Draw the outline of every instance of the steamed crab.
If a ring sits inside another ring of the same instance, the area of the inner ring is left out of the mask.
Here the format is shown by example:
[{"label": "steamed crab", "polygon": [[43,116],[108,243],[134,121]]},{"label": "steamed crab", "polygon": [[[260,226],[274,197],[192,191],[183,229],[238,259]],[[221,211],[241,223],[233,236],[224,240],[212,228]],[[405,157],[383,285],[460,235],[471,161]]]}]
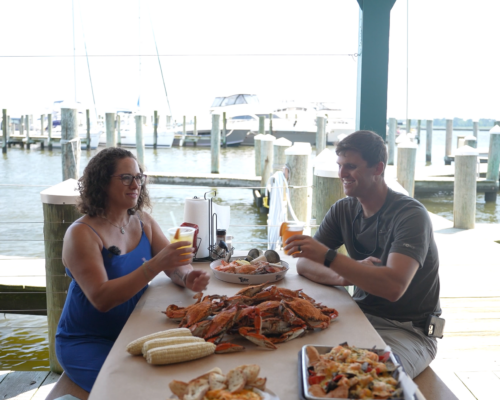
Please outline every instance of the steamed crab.
[{"label": "steamed crab", "polygon": [[304,335],[308,330],[321,329],[326,329],[332,320],[338,317],[338,312],[334,309],[322,305],[306,294],[301,289],[294,290],[278,287],[274,285],[266,287],[268,283],[244,288],[231,297],[215,295],[202,297],[201,292],[193,297],[198,301],[187,307],[179,307],[175,305],[169,305],[165,314],[170,318],[180,320],[180,327],[188,327],[195,336],[201,337],[216,344],[216,353],[240,351],[245,347],[222,341],[227,334],[237,334],[262,347],[270,349],[277,349],[276,344],[288,341]]}]

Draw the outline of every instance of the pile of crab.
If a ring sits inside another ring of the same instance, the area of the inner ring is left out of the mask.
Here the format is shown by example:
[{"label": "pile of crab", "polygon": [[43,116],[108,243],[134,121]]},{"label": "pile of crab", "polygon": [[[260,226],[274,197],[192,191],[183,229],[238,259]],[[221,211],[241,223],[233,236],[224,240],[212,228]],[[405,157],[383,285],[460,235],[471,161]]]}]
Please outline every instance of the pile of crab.
[{"label": "pile of crab", "polygon": [[179,307],[173,304],[168,306],[165,314],[171,319],[180,320],[179,327],[188,327],[194,335],[200,337],[217,345],[216,353],[234,352],[244,350],[244,346],[222,341],[227,334],[238,334],[259,346],[269,349],[277,349],[276,344],[288,341],[303,336],[308,330],[325,329],[329,326],[331,321],[338,317],[338,312],[317,302],[301,290],[292,290],[273,285],[266,288],[267,282],[263,284],[244,288],[231,297],[223,295],[208,295],[204,297],[201,292],[195,295],[196,303],[187,307]]}]

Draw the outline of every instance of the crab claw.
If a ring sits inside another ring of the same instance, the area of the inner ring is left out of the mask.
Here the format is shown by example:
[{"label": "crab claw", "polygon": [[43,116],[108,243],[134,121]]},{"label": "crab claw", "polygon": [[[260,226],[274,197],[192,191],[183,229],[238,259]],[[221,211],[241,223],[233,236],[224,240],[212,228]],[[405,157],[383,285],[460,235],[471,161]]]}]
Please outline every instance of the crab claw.
[{"label": "crab claw", "polygon": [[261,347],[264,347],[270,349],[277,349],[277,347],[263,335],[259,334],[255,328],[242,327],[238,331],[240,335],[244,337],[250,341]]},{"label": "crab claw", "polygon": [[237,352],[244,351],[245,347],[240,345],[233,344],[228,342],[226,342],[220,344],[216,346],[215,353],[219,354]]}]

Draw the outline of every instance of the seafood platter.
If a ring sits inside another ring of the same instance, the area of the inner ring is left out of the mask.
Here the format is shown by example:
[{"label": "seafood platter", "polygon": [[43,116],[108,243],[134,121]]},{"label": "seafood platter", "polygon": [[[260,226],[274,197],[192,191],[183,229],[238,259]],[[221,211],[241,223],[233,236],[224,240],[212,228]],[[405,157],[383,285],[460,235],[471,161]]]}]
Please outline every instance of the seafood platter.
[{"label": "seafood platter", "polygon": [[222,259],[217,260],[211,263],[210,267],[215,277],[225,282],[249,285],[254,285],[269,282],[276,282],[284,278],[289,268],[288,262],[280,260],[279,254],[273,250],[268,250],[263,253],[259,250],[251,249],[247,256],[237,257],[232,257],[226,260]]},{"label": "seafood platter", "polygon": [[242,365],[231,370],[225,375],[220,368],[216,367],[204,374],[188,382],[173,380],[169,385],[170,389],[175,396],[169,399],[190,400],[280,400],[275,394],[265,387],[267,378],[259,377],[260,367],[255,364]]},{"label": "seafood platter", "polygon": [[388,346],[384,349],[365,349],[349,346],[346,342],[335,347],[310,345],[304,346],[299,354],[299,384],[300,396],[302,400],[318,400],[326,398],[351,399],[377,399],[416,400],[417,386],[405,372]]},{"label": "seafood platter", "polygon": [[338,317],[337,310],[317,302],[301,290],[293,290],[264,283],[259,285],[249,286],[239,291],[233,296],[229,297],[224,295],[207,295],[203,297],[203,293],[197,293],[194,297],[198,301],[186,307],[180,307],[174,304],[168,306],[165,313],[169,319],[180,321],[179,328],[188,328],[194,336],[202,338],[207,342],[215,344],[214,353],[223,353],[243,351],[246,347],[229,341],[233,338],[244,338],[260,347],[270,350],[278,349],[276,345],[305,335],[308,331],[312,332],[316,329],[325,329],[329,327],[332,321]]}]

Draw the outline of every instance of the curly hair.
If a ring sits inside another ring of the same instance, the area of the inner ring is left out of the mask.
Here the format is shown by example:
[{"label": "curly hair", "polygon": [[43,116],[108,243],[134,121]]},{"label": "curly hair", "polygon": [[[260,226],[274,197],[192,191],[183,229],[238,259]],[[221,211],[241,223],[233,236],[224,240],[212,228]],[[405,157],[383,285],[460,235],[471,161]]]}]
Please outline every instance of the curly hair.
[{"label": "curly hair", "polygon": [[[110,147],[102,150],[93,157],[85,168],[82,176],[78,181],[78,187],[80,194],[80,198],[77,204],[78,211],[91,217],[98,216],[104,216],[107,203],[107,190],[111,180],[111,175],[115,174],[117,162],[122,159],[131,158],[137,161],[136,157],[129,151],[122,148]],[[128,210],[129,215],[132,215],[146,207],[150,209],[151,205],[146,182],[141,187],[140,192],[136,206]],[[139,165],[140,172],[143,173],[143,168]]]},{"label": "curly hair", "polygon": [[352,133],[339,142],[335,150],[337,155],[349,150],[358,152],[367,163],[367,167],[372,167],[382,161],[386,167],[387,163],[387,150],[384,142],[382,138],[374,132],[365,130],[361,130]]}]

